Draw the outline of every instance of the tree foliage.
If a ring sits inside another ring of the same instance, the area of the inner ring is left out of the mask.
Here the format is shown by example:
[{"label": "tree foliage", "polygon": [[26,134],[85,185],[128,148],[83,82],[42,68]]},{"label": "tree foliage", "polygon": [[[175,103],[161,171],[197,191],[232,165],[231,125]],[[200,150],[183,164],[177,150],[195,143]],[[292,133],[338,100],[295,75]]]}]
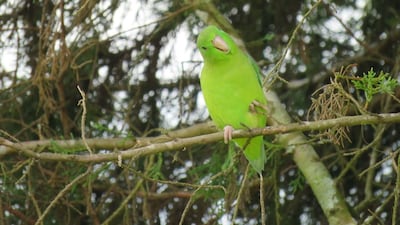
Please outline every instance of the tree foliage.
[{"label": "tree foliage", "polygon": [[[0,220],[2,224],[220,224],[224,221],[233,221],[238,224],[261,224],[260,181],[264,183],[265,218],[272,224],[327,224],[329,215],[324,211],[309,178],[302,173],[288,146],[283,146],[273,134],[265,137],[269,159],[262,180],[251,170],[241,152],[220,142],[209,143],[210,136],[202,136],[216,131],[206,122],[208,117],[199,86],[200,57],[194,45],[197,34],[208,23],[215,23],[243,41],[245,47],[266,75],[266,89],[274,90],[294,121],[313,120],[322,125],[327,120],[359,115],[367,118],[355,126],[331,126],[327,129],[305,128],[306,142],[314,147],[321,161],[334,179],[333,186],[339,189],[351,215],[360,224],[400,224],[399,126],[393,121],[379,122],[380,115],[399,112],[400,107],[398,83],[400,71],[400,3],[396,1],[296,1],[283,0],[225,1],[176,0],[128,1],[25,0],[0,3],[0,63]],[[184,139],[190,144],[176,150],[172,145]],[[216,14],[230,21],[229,26],[217,19]],[[123,155],[137,150],[138,154],[130,158]],[[143,153],[150,148],[151,154]],[[88,160],[79,160],[80,155]]]}]

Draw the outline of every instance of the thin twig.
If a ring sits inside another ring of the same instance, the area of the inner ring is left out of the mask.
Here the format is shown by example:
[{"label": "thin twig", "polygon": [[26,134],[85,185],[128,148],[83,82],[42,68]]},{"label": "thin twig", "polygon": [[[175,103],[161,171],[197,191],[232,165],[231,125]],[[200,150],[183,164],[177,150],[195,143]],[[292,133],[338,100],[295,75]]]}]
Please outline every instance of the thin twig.
[{"label": "thin twig", "polygon": [[398,210],[399,206],[400,190],[400,154],[398,154],[397,159],[397,164],[395,168],[396,174],[397,172],[396,180],[396,184],[394,190],[394,202],[392,214],[392,225],[396,225],[397,223],[397,216],[399,212]]},{"label": "thin twig", "polygon": [[[201,185],[194,191],[186,205],[183,212],[182,211],[181,217],[179,223],[179,225],[183,225],[184,224],[184,220],[191,206],[195,200],[196,194],[199,191],[205,187],[202,185]],[[232,167],[228,167],[228,168],[212,176],[204,182],[204,185],[206,185],[211,181],[219,177],[219,176],[223,176],[224,174],[229,173],[230,170],[232,170]],[[227,193],[226,191],[225,194]]]},{"label": "thin twig", "polygon": [[[303,17],[293,31],[287,44],[283,51],[282,55],[278,61],[268,75],[264,78],[263,82],[263,86],[266,87],[267,82],[271,85],[276,78],[277,78],[287,83],[287,81],[282,78],[281,77],[276,75],[281,67],[284,60],[297,34],[297,33],[308,17],[315,8],[317,8],[322,1],[323,0],[318,0],[304,15]],[[272,81],[268,81],[272,76]]]},{"label": "thin twig", "polygon": [[264,193],[264,181],[263,174],[261,173],[259,173],[260,179],[260,203],[261,213],[261,217],[262,225],[266,225],[266,217],[265,210]]},{"label": "thin twig", "polygon": [[[88,150],[89,154],[90,156],[91,154],[92,156],[93,152],[87,142],[85,132],[85,127],[87,110],[86,105],[86,95],[81,89],[78,84],[77,87],[77,88],[81,95],[82,99],[81,98],[78,102],[78,107],[79,105],[82,107],[81,126],[81,137],[85,147]],[[90,199],[91,198],[86,198],[87,212],[88,215],[92,207],[92,203]],[[91,195],[92,191],[92,182],[88,182],[88,186],[87,190],[89,195]],[[88,168],[88,171],[91,171],[92,167],[91,164]]]},{"label": "thin twig", "polygon": [[[389,196],[387,196],[385,200],[373,211],[369,210],[371,214],[371,215],[366,218],[362,223],[358,223],[364,225],[369,225],[373,224],[372,222],[374,219],[378,219],[379,221],[379,216],[376,215],[378,215],[384,210],[386,205],[389,204],[394,196],[394,195],[393,191]],[[382,222],[381,224],[383,224]]]},{"label": "thin twig", "polygon": [[86,140],[85,133],[85,124],[87,111],[86,106],[86,96],[85,94],[78,85],[77,88],[81,95],[82,99],[81,98],[78,102],[78,106],[81,106],[83,111],[82,113],[81,122],[81,137],[84,144],[87,150],[89,151],[90,155],[94,153],[92,151]]},{"label": "thin twig", "polygon": [[102,225],[106,225],[110,224],[111,221],[120,214],[120,213],[126,206],[128,202],[129,201],[136,195],[140,187],[142,187],[143,179],[141,179],[136,183],[135,187],[125,199],[121,202],[119,206],[102,224]]},{"label": "thin twig", "polygon": [[274,180],[273,185],[274,196],[275,214],[275,225],[280,225],[281,223],[280,207],[279,184],[279,179],[280,177],[279,170],[280,154],[275,154],[274,158],[273,159],[273,168],[272,175]]},{"label": "thin twig", "polygon": [[235,209],[234,207],[233,215],[231,223],[233,225],[235,220],[237,216],[238,211],[239,209],[240,201],[242,198],[244,192],[244,188],[246,185],[249,171],[250,165],[251,164],[247,164],[247,165],[242,182],[241,186],[240,187],[239,191],[237,195]]},{"label": "thin twig", "polygon": [[50,212],[51,208],[53,208],[60,198],[65,194],[76,184],[82,180],[80,179],[82,179],[88,175],[89,175],[92,170],[90,166],[86,171],[78,176],[63,188],[51,202],[45,210],[38,219],[35,224],[36,225],[37,225],[41,224],[46,215]]}]

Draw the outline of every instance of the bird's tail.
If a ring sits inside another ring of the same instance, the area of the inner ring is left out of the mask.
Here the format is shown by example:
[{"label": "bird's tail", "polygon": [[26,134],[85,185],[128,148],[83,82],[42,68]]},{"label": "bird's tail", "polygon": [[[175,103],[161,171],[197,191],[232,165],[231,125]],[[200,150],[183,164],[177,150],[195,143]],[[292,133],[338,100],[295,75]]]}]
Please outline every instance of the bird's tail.
[{"label": "bird's tail", "polygon": [[251,139],[246,138],[236,139],[235,138],[235,142],[243,149],[244,147],[244,154],[247,159],[251,165],[258,173],[262,173],[266,160],[266,155],[264,147],[263,138],[262,136],[258,136]]}]

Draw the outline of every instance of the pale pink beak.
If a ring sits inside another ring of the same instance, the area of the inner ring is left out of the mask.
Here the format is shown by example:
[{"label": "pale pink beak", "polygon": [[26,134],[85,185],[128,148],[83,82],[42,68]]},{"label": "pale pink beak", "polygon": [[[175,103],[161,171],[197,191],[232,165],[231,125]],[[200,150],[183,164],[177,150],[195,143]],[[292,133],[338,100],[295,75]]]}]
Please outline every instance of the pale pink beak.
[{"label": "pale pink beak", "polygon": [[227,44],[221,37],[217,36],[213,39],[212,43],[213,45],[213,46],[221,51],[226,53],[230,50]]}]

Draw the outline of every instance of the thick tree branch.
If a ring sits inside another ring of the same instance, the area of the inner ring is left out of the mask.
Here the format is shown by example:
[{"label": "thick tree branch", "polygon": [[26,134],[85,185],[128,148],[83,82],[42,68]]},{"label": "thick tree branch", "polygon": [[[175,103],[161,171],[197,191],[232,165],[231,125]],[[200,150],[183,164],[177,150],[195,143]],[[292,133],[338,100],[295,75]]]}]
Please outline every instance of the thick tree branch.
[{"label": "thick tree branch", "polygon": [[[179,138],[190,137],[217,131],[212,122],[204,122],[206,123],[199,124],[173,131],[165,131],[164,134],[156,137],[139,137],[103,138],[86,138],[86,142],[91,149],[95,151],[104,150],[108,150],[112,151],[117,150],[122,150],[134,147],[141,147],[156,143],[161,143],[172,140],[175,138]],[[85,150],[86,148],[82,140],[44,140],[21,142],[12,142],[6,139],[0,137],[0,158],[10,154],[17,153],[25,150],[39,152],[47,151],[55,152],[73,153],[77,153]]]},{"label": "thick tree branch", "polygon": [[[72,161],[85,163],[94,162],[101,162],[117,160],[119,154],[123,159],[130,158],[134,158],[163,152],[180,150],[195,145],[211,143],[223,140],[223,132],[217,132],[216,128],[209,122],[170,132],[156,137],[140,138],[101,138],[87,139],[88,146],[95,150],[106,150],[108,153],[97,153],[92,155],[86,154],[82,154],[86,149],[82,140],[44,140],[14,143],[0,138],[0,154],[4,154],[19,153],[31,157],[44,160],[65,161]],[[233,138],[248,137],[252,137],[262,135],[295,134],[299,132],[322,130],[346,126],[354,126],[372,124],[377,124],[400,123],[400,113],[389,113],[385,114],[350,116],[326,120],[316,121],[305,121],[287,124],[276,125],[246,130],[236,130],[233,134]],[[54,146],[68,153],[48,152],[54,150]],[[67,154],[75,151],[77,154]]]}]

